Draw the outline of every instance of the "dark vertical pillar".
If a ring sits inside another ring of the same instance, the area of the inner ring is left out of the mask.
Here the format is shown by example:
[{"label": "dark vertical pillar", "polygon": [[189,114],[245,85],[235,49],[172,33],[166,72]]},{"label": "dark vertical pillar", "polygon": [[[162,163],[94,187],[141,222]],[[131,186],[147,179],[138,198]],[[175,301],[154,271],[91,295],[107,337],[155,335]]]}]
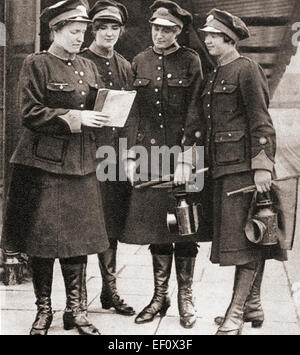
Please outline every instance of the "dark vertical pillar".
[{"label": "dark vertical pillar", "polygon": [[[37,28],[37,12],[39,8],[39,0],[5,0],[0,2],[3,4],[3,13],[0,8],[0,13],[4,15],[4,21],[6,28],[7,39],[4,56],[4,75],[6,85],[3,91],[3,110],[4,118],[2,122],[3,134],[3,146],[4,156],[3,160],[4,172],[4,202],[9,182],[10,172],[9,160],[19,140],[22,129],[22,123],[19,111],[18,98],[18,81],[21,68],[25,57],[29,54],[34,52],[36,48]],[[14,276],[20,268],[16,260],[12,260],[4,259],[4,267],[6,271],[4,277],[8,284],[13,284],[22,281]]]}]

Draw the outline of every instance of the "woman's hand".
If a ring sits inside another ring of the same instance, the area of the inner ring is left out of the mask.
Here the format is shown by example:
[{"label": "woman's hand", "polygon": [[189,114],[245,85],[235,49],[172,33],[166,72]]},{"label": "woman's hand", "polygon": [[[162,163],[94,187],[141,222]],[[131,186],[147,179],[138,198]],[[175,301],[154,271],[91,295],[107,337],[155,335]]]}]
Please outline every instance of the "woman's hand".
[{"label": "woman's hand", "polygon": [[272,176],[270,171],[266,170],[255,170],[254,181],[258,192],[261,193],[270,191],[272,184]]},{"label": "woman's hand", "polygon": [[190,180],[191,175],[192,171],[192,168],[190,164],[180,163],[179,163],[176,168],[176,170],[174,176],[174,184],[177,185],[182,185],[188,183]]},{"label": "woman's hand", "polygon": [[130,159],[129,159],[124,162],[124,167],[126,175],[128,178],[128,179],[132,186],[134,185],[136,169],[136,162],[134,160]]},{"label": "woman's hand", "polygon": [[89,127],[91,127],[102,128],[102,127],[107,125],[110,122],[109,117],[110,116],[105,115],[100,112],[95,111],[91,111],[86,110],[81,112],[82,125]]}]

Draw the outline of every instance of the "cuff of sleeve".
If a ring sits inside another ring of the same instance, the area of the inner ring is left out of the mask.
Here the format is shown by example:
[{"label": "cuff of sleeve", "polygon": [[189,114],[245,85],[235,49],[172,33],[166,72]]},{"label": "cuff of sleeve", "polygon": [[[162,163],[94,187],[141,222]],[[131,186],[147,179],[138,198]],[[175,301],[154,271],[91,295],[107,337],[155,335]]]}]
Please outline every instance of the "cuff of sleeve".
[{"label": "cuff of sleeve", "polygon": [[69,112],[64,115],[57,116],[59,117],[67,123],[70,129],[71,133],[81,133],[81,120],[82,122],[81,115],[81,111],[77,110],[70,110]]},{"label": "cuff of sleeve", "polygon": [[251,164],[252,162],[252,170],[267,170],[271,172],[273,171],[274,166],[274,162],[270,160],[265,151],[261,149],[260,153],[253,158],[252,159]]}]

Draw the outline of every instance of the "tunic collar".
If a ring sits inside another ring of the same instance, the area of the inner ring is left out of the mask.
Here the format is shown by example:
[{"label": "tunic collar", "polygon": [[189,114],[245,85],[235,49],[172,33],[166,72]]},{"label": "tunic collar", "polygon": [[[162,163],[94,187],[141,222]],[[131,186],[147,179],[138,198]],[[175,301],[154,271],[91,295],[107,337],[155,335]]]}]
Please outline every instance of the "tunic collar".
[{"label": "tunic collar", "polygon": [[163,50],[159,49],[154,46],[153,49],[153,51],[157,54],[165,56],[169,55],[177,51],[180,47],[180,46],[177,42],[173,42],[175,43],[173,44],[169,47]]},{"label": "tunic collar", "polygon": [[232,62],[241,56],[239,52],[237,51],[235,47],[233,49],[224,55],[217,58],[218,67],[219,66],[223,66],[228,64]]},{"label": "tunic collar", "polygon": [[89,48],[89,50],[98,56],[107,59],[111,59],[114,55],[114,50],[107,51],[106,53],[100,49],[97,45],[95,41],[93,41]]},{"label": "tunic collar", "polygon": [[68,52],[61,46],[54,42],[53,42],[50,47],[48,51],[48,52],[56,57],[65,61],[69,60],[73,60],[76,58],[76,54],[74,53],[72,53],[72,54]]}]

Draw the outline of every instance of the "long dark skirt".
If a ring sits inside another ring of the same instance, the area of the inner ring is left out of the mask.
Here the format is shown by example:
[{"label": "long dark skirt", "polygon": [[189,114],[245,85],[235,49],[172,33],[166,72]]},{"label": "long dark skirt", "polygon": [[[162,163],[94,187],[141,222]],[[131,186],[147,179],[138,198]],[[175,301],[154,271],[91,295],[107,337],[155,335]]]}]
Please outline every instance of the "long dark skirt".
[{"label": "long dark skirt", "polygon": [[222,266],[239,265],[245,264],[262,258],[267,259],[276,259],[280,261],[287,260],[286,251],[282,250],[279,245],[273,246],[259,246],[248,241],[245,234],[244,229],[253,197],[253,193],[235,195],[230,197],[227,196],[227,192],[233,191],[253,184],[253,174],[249,172],[244,173],[232,174],[209,182],[213,198],[213,205],[211,219],[213,230],[213,238],[211,256],[211,261]]},{"label": "long dark skirt", "polygon": [[[165,244],[185,242],[197,242],[210,240],[203,228],[200,228],[197,234],[190,236],[182,236],[178,234],[170,233],[167,226],[167,212],[175,213],[176,200],[172,192],[165,190],[156,190],[149,188],[141,190],[133,189],[130,200],[129,211],[124,232],[121,241],[125,243],[142,245],[149,244]],[[192,197],[196,203],[201,201],[201,194],[195,193]]]},{"label": "long dark skirt", "polygon": [[23,252],[33,257],[50,258],[67,258],[104,252],[109,246],[104,220],[100,189],[95,173],[83,176],[58,175],[30,167],[17,165],[14,167],[10,187],[8,194],[4,219],[2,245],[4,249],[12,251]]}]

